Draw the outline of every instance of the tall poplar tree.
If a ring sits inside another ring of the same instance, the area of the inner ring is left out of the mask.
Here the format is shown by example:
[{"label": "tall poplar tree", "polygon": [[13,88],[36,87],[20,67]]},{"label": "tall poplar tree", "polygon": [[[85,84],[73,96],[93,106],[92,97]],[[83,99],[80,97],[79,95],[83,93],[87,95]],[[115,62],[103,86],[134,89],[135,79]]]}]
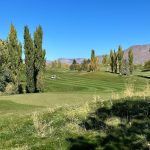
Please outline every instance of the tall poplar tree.
[{"label": "tall poplar tree", "polygon": [[43,50],[42,46],[43,34],[42,27],[40,26],[38,26],[34,34],[34,83],[36,92],[42,91],[43,80],[42,76],[43,78],[43,74],[45,67],[46,62],[45,59],[45,54],[46,54],[45,50]]},{"label": "tall poplar tree", "polygon": [[122,65],[123,58],[123,54],[124,54],[121,46],[119,46],[118,49],[118,59],[119,69],[119,73],[121,73]]},{"label": "tall poplar tree", "polygon": [[1,92],[5,92],[5,89],[8,83],[10,83],[12,81],[9,75],[11,74],[9,74],[10,70],[8,68],[9,64],[10,65],[9,61],[8,57],[9,59],[8,47],[8,43],[6,41],[0,40],[0,90]]},{"label": "tall poplar tree", "polygon": [[128,53],[128,57],[129,67],[130,74],[134,73],[133,72],[133,53],[132,49],[129,49]]},{"label": "tall poplar tree", "polygon": [[111,71],[113,74],[114,70],[114,55],[112,50],[110,50],[110,63]]},{"label": "tall poplar tree", "polygon": [[10,31],[8,39],[8,43],[9,59],[9,65],[8,69],[9,68],[11,72],[12,82],[14,84],[15,88],[15,93],[19,93],[20,91],[19,89],[21,85],[20,84],[21,78],[20,80],[21,76],[20,78],[21,64],[20,60],[21,58],[22,50],[17,38],[17,32],[13,24],[11,24],[10,29]]},{"label": "tall poplar tree", "polygon": [[114,72],[117,73],[117,63],[118,57],[116,51],[114,49]]},{"label": "tall poplar tree", "polygon": [[26,76],[26,92],[29,93],[34,93],[35,91],[34,76],[34,55],[33,42],[29,31],[28,26],[25,26],[24,29],[24,44],[25,56],[25,60]]},{"label": "tall poplar tree", "polygon": [[95,71],[97,66],[96,65],[96,60],[95,51],[93,49],[91,52],[91,58],[90,71]]}]

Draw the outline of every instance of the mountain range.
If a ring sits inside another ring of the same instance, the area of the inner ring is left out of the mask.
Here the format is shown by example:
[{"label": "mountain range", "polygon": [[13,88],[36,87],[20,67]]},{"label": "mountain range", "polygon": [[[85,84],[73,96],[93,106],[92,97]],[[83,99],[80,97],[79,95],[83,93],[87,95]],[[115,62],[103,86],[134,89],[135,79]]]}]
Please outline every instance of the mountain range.
[{"label": "mountain range", "polygon": [[[124,59],[127,59],[128,57],[128,53],[129,49],[132,49],[133,51],[134,60],[134,64],[145,64],[143,63],[149,60],[150,60],[150,44],[146,44],[144,45],[136,45],[132,46],[125,50],[124,51]],[[61,61],[61,63],[71,64],[73,60],[74,59],[64,58],[60,58],[57,60]],[[73,58],[79,63],[80,63],[86,58]],[[103,56],[98,56],[99,57],[99,61],[101,64]]]}]

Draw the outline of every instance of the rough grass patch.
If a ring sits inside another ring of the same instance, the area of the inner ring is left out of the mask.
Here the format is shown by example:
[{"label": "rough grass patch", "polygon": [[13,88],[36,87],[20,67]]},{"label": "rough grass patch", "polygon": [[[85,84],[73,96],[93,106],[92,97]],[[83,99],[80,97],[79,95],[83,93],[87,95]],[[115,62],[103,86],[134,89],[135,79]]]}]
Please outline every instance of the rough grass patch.
[{"label": "rough grass patch", "polygon": [[35,111],[32,115],[33,123],[34,126],[37,134],[37,136],[42,137],[42,138],[47,136],[47,134],[52,134],[54,130],[54,127],[52,125],[53,121],[46,123],[46,121],[42,121],[40,118],[40,115],[36,112]]}]

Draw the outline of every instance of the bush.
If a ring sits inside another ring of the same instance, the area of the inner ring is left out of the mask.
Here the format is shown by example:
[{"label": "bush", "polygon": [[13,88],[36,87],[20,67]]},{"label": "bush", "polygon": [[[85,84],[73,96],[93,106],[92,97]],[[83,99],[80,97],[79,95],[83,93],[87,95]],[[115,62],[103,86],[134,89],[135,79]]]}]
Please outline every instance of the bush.
[{"label": "bush", "polygon": [[12,82],[12,79],[11,74],[9,70],[5,69],[6,70],[1,70],[0,75],[0,90],[1,92],[5,92],[5,89],[8,83]]},{"label": "bush", "polygon": [[17,89],[13,83],[8,83],[5,89],[5,93],[9,95],[14,94],[16,93]]},{"label": "bush", "polygon": [[123,60],[122,65],[121,74],[124,75],[129,75],[130,73],[129,69],[129,65],[127,61],[128,60]]},{"label": "bush", "polygon": [[4,76],[1,76],[0,79],[0,91],[3,92],[5,91],[6,84]]},{"label": "bush", "polygon": [[146,62],[145,61],[144,68],[144,69],[150,71],[150,60]]}]

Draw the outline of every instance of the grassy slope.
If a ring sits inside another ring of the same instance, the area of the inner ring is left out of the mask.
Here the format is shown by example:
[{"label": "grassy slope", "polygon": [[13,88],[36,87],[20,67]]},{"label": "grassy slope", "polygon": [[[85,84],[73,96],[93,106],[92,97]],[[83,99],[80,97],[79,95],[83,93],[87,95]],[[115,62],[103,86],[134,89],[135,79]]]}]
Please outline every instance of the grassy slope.
[{"label": "grassy slope", "polygon": [[56,108],[58,109],[51,109],[42,113],[35,113],[31,115],[12,117],[8,119],[0,118],[0,149],[4,150],[8,150],[12,149],[17,150],[69,150],[107,150],[105,149],[117,150],[124,149],[122,150],[133,149],[148,149],[148,143],[150,139],[150,132],[149,128],[150,122],[149,112],[150,106],[150,98],[135,98],[127,98],[115,101],[113,104],[109,101],[102,102],[102,99],[96,102],[92,102],[88,104],[79,106]]},{"label": "grassy slope", "polygon": [[[0,114],[7,113],[21,112],[25,113],[25,109],[27,112],[33,108],[33,110],[39,110],[39,106],[50,107],[69,105],[83,104],[84,103],[91,100],[94,94],[95,95],[100,95],[100,96],[105,98],[106,99],[110,97],[113,91],[119,93],[124,90],[126,84],[129,83],[133,83],[137,89],[140,89],[141,91],[149,80],[147,79],[135,76],[127,77],[123,77],[109,73],[103,72],[97,72],[89,73],[85,72],[77,73],[79,72],[61,71],[54,72],[50,71],[47,71],[46,76],[45,85],[46,89],[46,93],[34,94],[30,94],[6,96],[0,96],[0,103],[2,107],[0,107]],[[51,80],[51,78],[50,78],[52,74],[56,74],[58,78],[57,80]],[[12,107],[12,102],[17,107]],[[32,106],[27,106],[30,105]]]},{"label": "grassy slope", "polygon": [[[8,150],[12,148],[21,149],[33,149],[45,150],[54,149],[67,149],[76,148],[76,145],[82,144],[81,146],[82,150],[84,150],[84,146],[91,146],[93,149],[97,144],[96,137],[100,135],[101,137],[106,136],[106,133],[97,131],[86,131],[84,127],[83,129],[80,125],[91,112],[101,105],[101,101],[99,104],[91,102],[93,95],[98,95],[102,96],[106,100],[111,96],[112,92],[116,92],[121,93],[125,87],[125,84],[130,83],[135,85],[136,89],[140,90],[144,89],[145,84],[149,82],[149,79],[139,77],[135,76],[127,77],[123,77],[109,73],[103,72],[88,73],[68,72],[55,72],[48,71],[46,75],[46,93],[24,95],[2,96],[0,98],[0,149],[4,149]],[[50,80],[51,74],[56,74],[59,78],[56,80]],[[31,113],[34,111],[40,112],[38,115]],[[62,108],[53,109],[57,106],[62,106]],[[85,106],[85,102],[89,102],[91,103]],[[68,104],[70,106],[64,106],[64,105]],[[48,106],[51,109],[47,109]],[[81,138],[78,136],[82,136]]]},{"label": "grassy slope", "polygon": [[[135,76],[127,77],[123,77],[106,72],[94,72],[89,73],[83,72],[80,73],[76,72],[54,72],[48,71],[46,76],[48,80],[46,80],[46,91],[59,91],[70,92],[77,91],[89,93],[89,92],[94,93],[94,92],[100,94],[98,93],[104,94],[106,93],[107,94],[111,92],[120,92],[125,88],[125,84],[128,83],[134,83],[137,88],[142,89],[145,84],[148,81],[141,78],[139,78]],[[56,80],[50,80],[51,74],[56,74],[58,77],[58,79]]]}]

